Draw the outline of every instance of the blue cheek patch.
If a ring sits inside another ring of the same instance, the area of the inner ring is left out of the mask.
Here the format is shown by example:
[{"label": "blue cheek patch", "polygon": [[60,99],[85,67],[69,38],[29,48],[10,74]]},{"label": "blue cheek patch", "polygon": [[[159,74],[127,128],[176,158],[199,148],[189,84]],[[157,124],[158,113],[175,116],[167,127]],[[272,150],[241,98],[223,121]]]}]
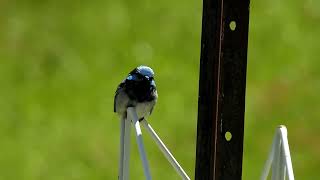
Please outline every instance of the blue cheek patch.
[{"label": "blue cheek patch", "polygon": [[156,86],[155,81],[153,79],[151,82],[151,86],[157,87]]},{"label": "blue cheek patch", "polygon": [[133,76],[131,75],[130,75],[125,79],[129,80],[133,80]]},{"label": "blue cheek patch", "polygon": [[135,74],[133,75],[129,75],[126,79],[130,81],[138,81],[136,82],[143,80],[141,79],[136,75]]}]

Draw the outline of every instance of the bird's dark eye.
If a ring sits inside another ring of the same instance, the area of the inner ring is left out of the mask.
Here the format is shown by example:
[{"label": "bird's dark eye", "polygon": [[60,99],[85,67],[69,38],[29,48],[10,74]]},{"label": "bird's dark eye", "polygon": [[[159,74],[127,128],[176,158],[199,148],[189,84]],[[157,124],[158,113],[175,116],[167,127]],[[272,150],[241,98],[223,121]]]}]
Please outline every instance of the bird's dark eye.
[{"label": "bird's dark eye", "polygon": [[137,77],[137,81],[141,81],[145,78],[140,74],[138,74]]}]

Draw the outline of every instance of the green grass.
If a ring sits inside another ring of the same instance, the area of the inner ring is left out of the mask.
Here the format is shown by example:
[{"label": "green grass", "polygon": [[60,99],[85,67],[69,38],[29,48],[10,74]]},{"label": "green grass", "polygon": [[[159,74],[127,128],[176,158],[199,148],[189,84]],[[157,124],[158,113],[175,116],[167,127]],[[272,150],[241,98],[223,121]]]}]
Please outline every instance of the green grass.
[{"label": "green grass", "polygon": [[[149,121],[165,142],[190,176],[194,177],[199,58],[200,54],[201,18],[202,1],[121,1],[11,1],[5,0],[0,3],[0,179],[7,180],[41,180],[116,179],[118,169],[119,125],[117,117],[113,112],[113,99],[115,88],[131,69],[140,64],[145,64],[154,68],[159,94],[159,101]],[[245,131],[243,180],[258,179],[267,156],[276,126],[282,124],[287,125],[294,170],[297,179],[315,179],[319,176],[317,170],[320,165],[319,123],[320,113],[320,63],[319,59],[320,25],[320,4],[317,0],[299,1],[251,1]],[[144,139],[153,176],[157,179],[180,179],[149,137],[145,135]],[[132,139],[131,179],[143,179],[143,171],[134,139]]]}]

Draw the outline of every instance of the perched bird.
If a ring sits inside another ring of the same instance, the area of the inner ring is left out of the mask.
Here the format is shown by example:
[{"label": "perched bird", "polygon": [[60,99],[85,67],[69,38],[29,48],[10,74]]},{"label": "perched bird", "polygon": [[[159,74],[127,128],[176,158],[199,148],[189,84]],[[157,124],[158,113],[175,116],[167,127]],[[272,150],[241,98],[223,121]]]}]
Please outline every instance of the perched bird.
[{"label": "perched bird", "polygon": [[129,107],[136,107],[136,109],[139,120],[143,120],[143,118],[151,114],[158,97],[154,78],[154,74],[153,70],[149,67],[145,66],[139,66],[130,72],[126,78],[119,84],[117,89],[115,93],[114,104],[114,111],[123,118],[126,118],[127,114],[126,110]]}]

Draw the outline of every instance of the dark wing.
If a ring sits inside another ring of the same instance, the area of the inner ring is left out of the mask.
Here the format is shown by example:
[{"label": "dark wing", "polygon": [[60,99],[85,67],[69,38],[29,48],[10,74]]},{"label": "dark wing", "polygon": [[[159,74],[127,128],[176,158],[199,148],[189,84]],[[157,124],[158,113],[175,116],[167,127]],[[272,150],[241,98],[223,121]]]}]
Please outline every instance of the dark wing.
[{"label": "dark wing", "polygon": [[157,101],[158,95],[157,96],[157,91],[155,88],[152,93],[152,97],[151,95],[152,101],[154,101],[154,105],[152,107],[150,111],[150,116],[152,114],[154,107]]},{"label": "dark wing", "polygon": [[124,88],[125,81],[124,81],[119,84],[115,93],[114,102],[114,112],[116,112],[116,103],[117,97],[119,93],[119,90],[123,88]]},{"label": "dark wing", "polygon": [[154,107],[155,106],[153,106],[150,111],[150,114],[148,115],[151,115],[153,111]]}]

